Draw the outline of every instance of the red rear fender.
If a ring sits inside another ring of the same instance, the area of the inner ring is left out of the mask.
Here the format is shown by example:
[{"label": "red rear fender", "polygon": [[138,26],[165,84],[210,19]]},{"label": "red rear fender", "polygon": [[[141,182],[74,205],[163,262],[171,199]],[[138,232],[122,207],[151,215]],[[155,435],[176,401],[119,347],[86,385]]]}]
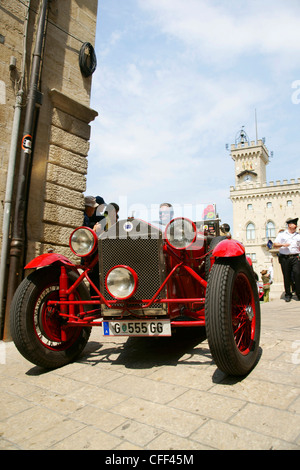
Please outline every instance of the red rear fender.
[{"label": "red rear fender", "polygon": [[51,265],[55,263],[62,264],[73,267],[74,265],[69,259],[64,256],[59,254],[53,253],[47,253],[38,256],[28,263],[25,267],[25,269],[31,269],[38,268]]},{"label": "red rear fender", "polygon": [[243,245],[239,242],[235,240],[229,239],[224,239],[215,247],[212,253],[212,256],[217,257],[236,257],[245,254],[245,250]]}]

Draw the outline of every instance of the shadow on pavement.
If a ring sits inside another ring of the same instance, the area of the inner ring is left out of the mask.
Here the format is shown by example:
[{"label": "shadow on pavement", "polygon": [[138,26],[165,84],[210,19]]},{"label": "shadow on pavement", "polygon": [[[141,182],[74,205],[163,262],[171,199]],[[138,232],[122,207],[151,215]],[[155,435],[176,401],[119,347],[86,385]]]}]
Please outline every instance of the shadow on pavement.
[{"label": "shadow on pavement", "polygon": [[198,331],[188,331],[188,329],[182,330],[177,332],[170,337],[159,337],[155,338],[141,337],[130,337],[124,343],[114,342],[114,336],[109,343],[98,343],[92,342],[88,344],[83,356],[79,361],[94,365],[105,362],[115,365],[123,364],[126,368],[137,369],[150,368],[165,365],[175,365],[179,363],[200,364],[212,364],[212,359],[207,346],[201,347],[201,343],[206,339],[205,330],[199,327]]}]

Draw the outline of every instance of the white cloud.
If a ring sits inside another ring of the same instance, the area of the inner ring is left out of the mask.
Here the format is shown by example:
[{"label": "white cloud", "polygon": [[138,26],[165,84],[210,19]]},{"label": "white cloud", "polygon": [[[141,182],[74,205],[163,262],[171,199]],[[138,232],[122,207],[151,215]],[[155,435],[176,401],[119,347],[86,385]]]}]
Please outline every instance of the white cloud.
[{"label": "white cloud", "polygon": [[[227,2],[200,0],[149,0],[145,1],[139,0],[139,7],[150,13],[163,32],[177,38],[188,46],[196,50],[200,56],[213,63],[218,64],[228,61],[236,60],[241,57],[259,53],[283,56],[287,54],[292,60],[292,55],[300,52],[300,34],[299,21],[300,7],[299,2],[287,1],[257,1],[253,0],[246,2],[235,1]],[[291,61],[290,65],[294,67],[296,62]]]},{"label": "white cloud", "polygon": [[[88,193],[101,195],[110,201],[127,196],[129,205],[136,203],[151,205],[166,201],[183,204],[215,201],[227,220],[230,213],[229,188],[234,182],[233,163],[225,149],[225,143],[232,144],[236,133],[244,124],[251,140],[255,138],[254,110],[258,107],[259,137],[265,136],[285,148],[292,115],[296,115],[297,106],[292,104],[292,83],[300,77],[292,76],[300,46],[300,34],[297,22],[300,5],[292,0],[259,2],[255,0],[226,2],[214,0],[137,0],[120,4],[117,0],[103,0],[113,14],[104,11],[102,18],[106,33],[101,36],[99,44],[100,58],[97,70],[93,78],[93,107],[99,111],[99,116],[92,126],[91,149],[89,155]],[[289,158],[299,161],[296,145],[290,145]],[[118,16],[113,8],[118,6]]]},{"label": "white cloud", "polygon": [[[128,67],[124,72],[123,77],[119,82],[111,70],[110,80],[105,85],[106,96],[101,96],[104,106],[93,132],[91,154],[97,155],[97,159],[90,156],[89,164],[97,167],[110,177],[101,185],[103,197],[114,192],[115,186],[119,194],[126,195],[133,201],[147,204],[163,202],[162,200],[184,204],[191,203],[195,204],[220,198],[224,199],[224,189],[218,190],[219,186],[225,186],[227,193],[232,177],[232,168],[229,157],[225,150],[225,144],[228,139],[228,132],[243,124],[243,119],[254,99],[264,99],[268,90],[260,88],[259,84],[242,81],[232,83],[231,79],[223,79],[217,83],[193,70],[180,70],[180,66],[174,65],[172,70],[164,69],[161,63],[161,68],[149,77],[147,70],[138,70],[138,65],[131,69],[134,77],[139,77],[132,88],[128,86]],[[121,109],[116,108],[116,99]],[[140,93],[135,93],[137,85]],[[98,155],[94,149],[98,149]],[[218,151],[214,150],[217,145]]]},{"label": "white cloud", "polygon": [[109,55],[118,42],[120,41],[123,35],[124,34],[120,31],[113,31],[108,39],[103,46],[103,44],[101,44],[101,45],[98,53],[101,59],[105,58],[105,56]]}]

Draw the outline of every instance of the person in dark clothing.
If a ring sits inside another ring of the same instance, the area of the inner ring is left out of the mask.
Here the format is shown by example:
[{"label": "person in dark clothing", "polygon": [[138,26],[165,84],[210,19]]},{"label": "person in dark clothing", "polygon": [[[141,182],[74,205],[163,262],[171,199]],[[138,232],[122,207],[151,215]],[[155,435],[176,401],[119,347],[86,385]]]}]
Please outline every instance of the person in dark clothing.
[{"label": "person in dark clothing", "polygon": [[298,220],[298,218],[290,218],[286,220],[287,229],[279,233],[276,238],[273,245],[275,248],[279,248],[279,260],[283,274],[285,291],[285,301],[288,302],[292,300],[291,285],[291,281],[294,280],[295,286],[295,292],[298,300],[300,300],[300,234],[296,232]]},{"label": "person in dark clothing", "polygon": [[109,203],[106,208],[104,214],[107,220],[106,229],[110,228],[113,225],[118,221],[119,217],[118,212],[119,212],[119,208],[118,204],[114,203]]},{"label": "person in dark clothing", "polygon": [[95,222],[93,222],[92,218],[98,205],[97,201],[96,203],[96,198],[92,196],[85,196],[85,204],[84,217],[83,226],[86,226],[93,229]]},{"label": "person in dark clothing", "polygon": [[101,196],[96,196],[95,198],[98,205],[94,213],[90,218],[90,222],[94,224],[94,225],[104,219],[104,211],[106,207],[106,204],[104,200]]},{"label": "person in dark clothing", "polygon": [[[89,227],[89,228],[94,230],[95,224],[96,223],[93,219],[94,215],[99,204],[97,202],[95,196],[85,196],[85,206],[83,226]],[[91,280],[99,289],[99,271],[98,264],[96,264],[89,274]],[[90,284],[90,293],[91,297],[99,295]]]}]

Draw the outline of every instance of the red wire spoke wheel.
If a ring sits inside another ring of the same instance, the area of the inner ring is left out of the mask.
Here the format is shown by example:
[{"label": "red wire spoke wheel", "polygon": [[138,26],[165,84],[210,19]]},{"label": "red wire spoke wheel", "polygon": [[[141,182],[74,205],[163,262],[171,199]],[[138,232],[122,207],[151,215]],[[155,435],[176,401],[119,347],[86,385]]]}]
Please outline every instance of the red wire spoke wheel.
[{"label": "red wire spoke wheel", "polygon": [[217,259],[210,272],[207,286],[205,308],[205,320],[208,341],[212,356],[220,370],[230,375],[240,376],[248,374],[253,368],[258,360],[260,331],[260,308],[256,283],[252,270],[243,255],[235,259],[231,258]]},{"label": "red wire spoke wheel", "polygon": [[[52,301],[59,300],[59,290],[58,286],[49,286],[41,293],[34,309],[34,321],[36,336],[43,346],[54,351],[63,351],[68,349],[77,339],[80,334],[82,327],[66,327],[66,320],[60,317],[58,308],[55,306],[48,306],[47,302],[51,300]],[[79,300],[78,295],[76,300]]]},{"label": "red wire spoke wheel", "polygon": [[243,274],[238,274],[235,280],[232,296],[232,323],[234,339],[237,347],[241,354],[246,355],[251,352],[255,335],[256,316],[255,315],[255,305],[254,298],[251,287],[249,283],[249,279]]},{"label": "red wire spoke wheel", "polygon": [[[10,330],[14,343],[21,354],[34,364],[49,369],[60,367],[74,360],[83,350],[90,336],[91,328],[66,326],[66,318],[59,315],[58,307],[48,305],[48,300],[59,300],[59,285],[60,267],[47,267],[35,271],[25,278],[19,286],[12,301],[10,315]],[[84,283],[80,283],[76,290],[75,295],[75,300],[89,300],[89,293]],[[76,272],[68,271],[69,285],[74,283],[79,276]]]}]

